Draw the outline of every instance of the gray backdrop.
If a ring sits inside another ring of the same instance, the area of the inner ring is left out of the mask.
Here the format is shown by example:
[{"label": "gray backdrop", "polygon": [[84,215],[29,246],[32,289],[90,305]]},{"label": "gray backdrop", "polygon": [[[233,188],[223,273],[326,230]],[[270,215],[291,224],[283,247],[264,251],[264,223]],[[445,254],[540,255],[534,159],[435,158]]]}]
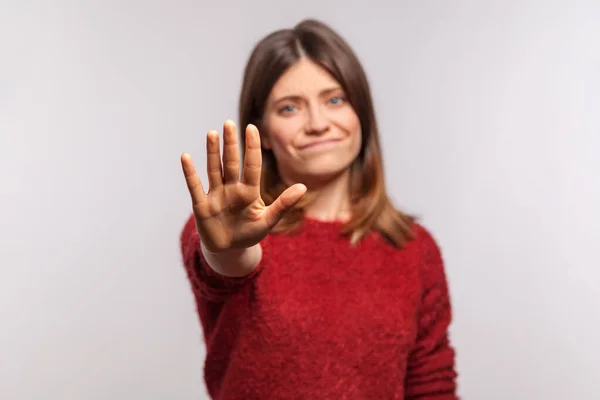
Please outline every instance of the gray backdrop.
[{"label": "gray backdrop", "polygon": [[190,151],[200,166],[204,165],[204,133],[236,115],[241,72],[253,43],[273,29],[290,26],[307,16],[322,18],[343,34],[360,55],[371,81],[383,139],[387,182],[396,204],[421,216],[444,250],[455,310],[452,338],[457,348],[460,392],[465,399],[514,400],[596,399],[600,388],[600,304],[599,215],[600,191],[600,6],[598,1],[317,1],[156,1],[0,1],[0,398],[8,400],[204,399],[202,335],[178,249],[179,232],[191,209],[178,161],[181,151]]}]

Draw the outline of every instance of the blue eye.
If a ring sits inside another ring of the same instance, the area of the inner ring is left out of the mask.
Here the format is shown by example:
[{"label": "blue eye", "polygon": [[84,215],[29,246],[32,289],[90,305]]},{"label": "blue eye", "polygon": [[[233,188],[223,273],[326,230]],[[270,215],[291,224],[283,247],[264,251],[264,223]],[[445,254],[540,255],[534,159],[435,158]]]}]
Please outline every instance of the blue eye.
[{"label": "blue eye", "polygon": [[344,98],[340,96],[336,96],[330,99],[330,101],[331,104],[339,104],[343,102],[344,100]]},{"label": "blue eye", "polygon": [[280,109],[280,112],[286,113],[290,113],[294,111],[295,111],[296,107],[292,105],[288,105],[283,107]]}]

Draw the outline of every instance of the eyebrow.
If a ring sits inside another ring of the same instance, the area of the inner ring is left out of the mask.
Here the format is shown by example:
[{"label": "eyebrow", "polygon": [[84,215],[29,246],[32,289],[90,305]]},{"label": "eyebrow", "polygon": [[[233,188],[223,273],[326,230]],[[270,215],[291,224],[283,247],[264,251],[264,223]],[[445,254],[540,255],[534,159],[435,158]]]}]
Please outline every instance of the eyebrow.
[{"label": "eyebrow", "polygon": [[[283,96],[274,100],[271,104],[276,104],[286,100],[289,101],[298,101],[302,99],[302,96],[298,95],[286,95],[288,96]],[[324,96],[333,92],[343,90],[341,86],[336,86],[334,87],[326,88],[319,93],[319,96]]]}]

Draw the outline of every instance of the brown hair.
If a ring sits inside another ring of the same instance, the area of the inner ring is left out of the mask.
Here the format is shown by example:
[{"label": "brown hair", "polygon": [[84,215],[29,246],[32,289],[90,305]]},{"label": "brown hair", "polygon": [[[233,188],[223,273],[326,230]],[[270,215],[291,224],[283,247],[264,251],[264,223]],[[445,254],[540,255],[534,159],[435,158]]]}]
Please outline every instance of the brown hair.
[{"label": "brown hair", "polygon": [[[411,226],[414,218],[395,209],[386,193],[381,152],[375,115],[369,86],[366,75],[358,59],[348,44],[328,26],[321,22],[310,19],[301,22],[292,29],[278,30],[264,37],[254,48],[245,69],[239,104],[239,123],[242,128],[254,123],[261,130],[261,121],[269,94],[279,77],[293,64],[303,57],[307,57],[327,70],[341,85],[360,120],[362,135],[362,146],[358,156],[351,166],[350,188],[352,207],[352,217],[342,228],[342,233],[348,235],[353,243],[357,242],[372,230],[379,231],[393,246],[402,247],[413,237]],[[279,175],[276,160],[272,151],[262,148],[263,166],[261,182],[261,196],[267,205],[272,203],[286,188]],[[279,231],[289,231],[301,224],[303,219],[303,209],[310,200],[308,192],[292,212],[287,213],[274,230]],[[245,139],[241,134],[242,145]]]}]

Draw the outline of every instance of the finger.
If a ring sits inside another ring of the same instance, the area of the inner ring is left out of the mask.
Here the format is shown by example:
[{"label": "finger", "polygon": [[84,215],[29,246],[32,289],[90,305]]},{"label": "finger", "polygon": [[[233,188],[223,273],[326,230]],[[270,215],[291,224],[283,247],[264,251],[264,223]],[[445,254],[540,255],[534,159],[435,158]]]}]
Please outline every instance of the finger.
[{"label": "finger", "polygon": [[191,157],[188,153],[183,153],[181,156],[181,163],[186,182],[192,201],[193,206],[201,205],[206,199],[206,193],[205,193],[199,177],[198,176]]},{"label": "finger", "polygon": [[234,182],[239,180],[240,166],[240,154],[238,144],[237,130],[234,121],[229,120],[224,123],[223,131],[224,141],[223,152],[224,182]]},{"label": "finger", "polygon": [[266,209],[265,214],[266,222],[270,228],[274,227],[281,219],[285,213],[292,209],[305,194],[307,189],[303,184],[295,184],[288,188]]},{"label": "finger", "polygon": [[213,129],[207,133],[207,172],[209,184],[209,190],[214,190],[223,184],[222,171],[219,137],[219,133]]},{"label": "finger", "polygon": [[253,186],[259,187],[260,183],[262,166],[262,159],[260,137],[258,130],[255,125],[249,125],[246,129],[246,147],[244,161],[244,165],[242,177],[242,181],[246,184]]}]

